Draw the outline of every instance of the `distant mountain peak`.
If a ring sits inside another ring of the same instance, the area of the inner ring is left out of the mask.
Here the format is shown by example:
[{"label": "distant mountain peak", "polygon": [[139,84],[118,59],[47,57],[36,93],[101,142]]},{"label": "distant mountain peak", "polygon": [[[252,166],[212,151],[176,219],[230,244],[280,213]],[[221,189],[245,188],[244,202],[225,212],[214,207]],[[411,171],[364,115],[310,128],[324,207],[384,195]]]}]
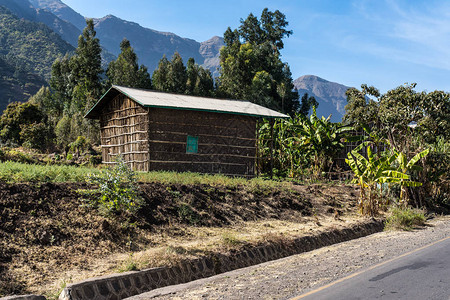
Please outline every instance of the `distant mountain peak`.
[{"label": "distant mountain peak", "polygon": [[327,117],[328,115],[332,114],[332,121],[336,122],[340,122],[345,113],[345,106],[347,102],[345,93],[349,87],[338,83],[329,81],[314,75],[304,75],[293,81],[294,85],[299,91],[300,99],[306,92],[310,96],[314,96],[319,103],[317,110],[317,114]]},{"label": "distant mountain peak", "polygon": [[332,82],[322,78],[315,75],[304,75],[300,77],[295,80],[299,82],[299,83],[308,84],[315,84],[319,83],[324,84],[335,84],[343,87],[347,89],[349,88],[343,85],[335,82]]},{"label": "distant mountain peak", "polygon": [[32,5],[36,8],[42,8],[47,10],[51,12],[57,16],[61,19],[66,21],[72,24],[76,27],[81,31],[86,27],[86,22],[84,17],[80,14],[75,11],[60,0],[29,0]]},{"label": "distant mountain peak", "polygon": [[219,51],[222,46],[224,46],[224,41],[222,37],[215,36],[211,38],[210,39],[200,43],[200,49],[199,51],[202,56],[206,58],[210,58],[215,57],[219,54]]}]

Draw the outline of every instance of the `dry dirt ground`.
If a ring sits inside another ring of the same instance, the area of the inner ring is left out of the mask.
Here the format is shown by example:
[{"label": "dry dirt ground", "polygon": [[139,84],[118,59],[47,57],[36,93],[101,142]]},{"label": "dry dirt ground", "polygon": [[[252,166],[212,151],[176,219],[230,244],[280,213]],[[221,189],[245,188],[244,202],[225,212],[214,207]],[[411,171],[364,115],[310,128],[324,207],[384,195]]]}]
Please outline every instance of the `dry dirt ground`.
[{"label": "dry dirt ground", "polygon": [[326,247],[305,253],[258,265],[218,275],[210,278],[204,279],[181,285],[157,289],[147,293],[129,298],[129,300],[170,299],[176,300],[185,299],[288,299],[336,280],[363,268],[388,260],[401,254],[450,236],[450,215],[429,221],[425,227],[408,232],[396,231],[381,232],[365,237]]},{"label": "dry dirt ground", "polygon": [[135,269],[169,265],[182,259],[204,256],[213,251],[226,252],[248,246],[262,244],[275,240],[286,239],[332,228],[345,227],[360,220],[355,210],[359,192],[355,187],[342,184],[293,185],[289,188],[271,189],[262,187],[191,185],[169,185],[150,183],[140,185],[145,202],[137,217],[126,222],[119,218],[106,218],[95,209],[86,205],[77,190],[91,188],[84,184],[0,184],[0,296],[29,293],[42,294],[50,298],[56,298],[59,292],[66,284],[97,276]]}]

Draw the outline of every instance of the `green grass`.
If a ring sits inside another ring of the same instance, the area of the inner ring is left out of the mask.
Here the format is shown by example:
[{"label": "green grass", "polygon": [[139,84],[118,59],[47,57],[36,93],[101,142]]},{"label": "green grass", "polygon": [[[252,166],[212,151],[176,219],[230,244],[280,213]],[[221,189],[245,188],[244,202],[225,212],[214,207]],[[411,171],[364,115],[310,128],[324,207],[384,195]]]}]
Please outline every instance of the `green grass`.
[{"label": "green grass", "polygon": [[245,186],[252,190],[279,188],[289,188],[292,183],[283,181],[268,180],[261,178],[255,178],[249,179],[238,177],[230,177],[218,174],[214,175],[186,172],[180,173],[176,172],[156,171],[141,173],[138,176],[140,181],[147,182],[159,182],[165,184],[182,184],[186,185],[205,184],[215,186],[226,186],[230,188],[235,188],[239,186]]},{"label": "green grass", "polygon": [[98,173],[99,169],[85,167],[65,166],[52,165],[46,166],[41,165],[29,164],[8,161],[0,163],[0,181],[12,183],[15,182],[83,182],[86,175],[90,173]]},{"label": "green grass", "polygon": [[426,218],[423,210],[410,208],[402,208],[394,207],[389,210],[389,215],[386,220],[385,225],[385,230],[410,230],[417,226],[422,226],[425,224]]},{"label": "green grass", "polygon": [[[244,186],[251,191],[269,191],[273,189],[289,189],[293,183],[259,178],[248,179],[237,177],[229,177],[222,175],[210,175],[186,172],[182,173],[159,171],[154,171],[150,172],[139,172],[137,176],[139,181],[144,182],[157,182],[165,184],[175,184],[190,185],[203,184],[215,186],[226,186],[229,188],[236,188],[240,186]],[[70,166],[54,165],[38,165],[7,161],[0,163],[0,181],[12,183],[15,182],[84,182],[86,175],[92,173],[100,173],[100,168]]]},{"label": "green grass", "polygon": [[222,236],[222,243],[227,247],[234,247],[245,243],[245,242],[241,240],[233,234],[228,232],[229,233],[224,233]]}]

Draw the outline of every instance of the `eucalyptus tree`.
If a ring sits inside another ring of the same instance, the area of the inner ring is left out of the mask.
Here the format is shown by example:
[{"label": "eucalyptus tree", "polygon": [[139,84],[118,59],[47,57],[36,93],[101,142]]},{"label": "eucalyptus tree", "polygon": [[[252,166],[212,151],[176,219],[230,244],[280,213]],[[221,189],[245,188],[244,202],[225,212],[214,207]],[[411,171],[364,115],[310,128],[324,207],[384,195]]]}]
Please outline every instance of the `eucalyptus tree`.
[{"label": "eucalyptus tree", "polygon": [[302,115],[308,116],[310,111],[314,107],[317,109],[319,105],[318,101],[313,96],[309,96],[308,93],[306,93],[302,96],[299,109],[299,113],[304,114]]},{"label": "eucalyptus tree", "polygon": [[76,53],[69,61],[70,74],[75,85],[72,91],[72,102],[75,107],[74,109],[78,112],[86,113],[91,106],[99,99],[102,94],[103,89],[101,76],[104,71],[101,64],[101,50],[99,38],[96,38],[96,32],[94,28],[94,23],[92,19],[88,19],[86,22],[86,26],[78,40],[78,46],[76,49]]},{"label": "eucalyptus tree", "polygon": [[187,79],[186,84],[186,94],[190,95],[203,96],[210,97],[214,95],[214,81],[210,71],[195,63],[194,58],[189,58],[186,68]]},{"label": "eucalyptus tree", "polygon": [[241,19],[241,24],[239,28],[233,30],[229,27],[224,34],[225,45],[220,52],[220,75],[218,79],[219,93],[227,97],[247,100],[277,110],[292,114],[296,112],[299,106],[298,94],[294,89],[291,72],[288,65],[282,62],[280,50],[284,47],[283,39],[291,35],[293,31],[285,29],[288,25],[284,14],[279,11],[272,12],[265,8],[262,12],[260,19],[251,14],[244,20]]},{"label": "eucalyptus tree", "polygon": [[170,91],[179,94],[184,94],[186,90],[186,86],[187,78],[186,68],[183,62],[181,55],[177,52],[175,52],[171,60],[167,78]]},{"label": "eucalyptus tree", "polygon": [[160,91],[167,92],[171,91],[169,83],[169,78],[170,62],[164,54],[163,56],[159,61],[158,66],[154,71],[152,75],[153,88]]},{"label": "eucalyptus tree", "polygon": [[152,77],[153,81],[154,88],[159,91],[170,92],[180,94],[184,94],[186,90],[186,83],[188,79],[186,71],[186,68],[183,63],[181,56],[178,52],[175,52],[170,62],[164,55],[160,61],[159,60],[158,68],[154,70]]},{"label": "eucalyptus tree", "polygon": [[103,72],[101,64],[101,49],[99,40],[96,36],[93,20],[89,18],[86,22],[86,27],[83,31],[78,40],[78,46],[73,56],[69,57],[67,56],[55,62],[52,67],[52,74],[50,83],[53,93],[53,105],[62,110],[58,121],[55,128],[58,143],[63,149],[80,135],[84,135],[89,139],[91,143],[95,143],[99,141],[99,128],[97,123],[83,118],[84,115],[90,108],[100,97],[103,91],[103,84],[101,76]]},{"label": "eucalyptus tree", "polygon": [[120,45],[121,52],[116,60],[110,63],[106,72],[108,79],[108,85],[118,85],[137,88],[151,89],[152,85],[149,73],[147,67],[143,65],[139,66],[138,63],[138,58],[131,45],[127,39],[123,39]]}]

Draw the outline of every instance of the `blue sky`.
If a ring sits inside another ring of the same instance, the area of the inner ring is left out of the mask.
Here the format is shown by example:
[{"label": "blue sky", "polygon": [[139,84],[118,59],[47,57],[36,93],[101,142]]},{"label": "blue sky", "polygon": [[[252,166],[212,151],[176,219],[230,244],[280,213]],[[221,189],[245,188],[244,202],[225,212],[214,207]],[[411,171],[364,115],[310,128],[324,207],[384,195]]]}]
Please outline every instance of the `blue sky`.
[{"label": "blue sky", "polygon": [[248,17],[249,12],[259,16],[265,6],[273,11],[277,9],[284,13],[294,34],[285,40],[285,47],[282,51],[282,59],[289,64],[294,79],[302,75],[313,74],[328,80],[351,86],[358,87],[363,83],[375,86],[384,92],[405,83],[417,82],[416,90],[442,90],[450,92],[450,1],[442,0],[366,0],[354,1],[324,0],[296,0],[200,1],[106,0],[64,0],[62,1],[86,17],[101,17],[110,14],[155,30],[172,32],[183,37],[204,41],[215,35],[222,36],[228,25],[233,29],[239,26],[239,19]]}]

